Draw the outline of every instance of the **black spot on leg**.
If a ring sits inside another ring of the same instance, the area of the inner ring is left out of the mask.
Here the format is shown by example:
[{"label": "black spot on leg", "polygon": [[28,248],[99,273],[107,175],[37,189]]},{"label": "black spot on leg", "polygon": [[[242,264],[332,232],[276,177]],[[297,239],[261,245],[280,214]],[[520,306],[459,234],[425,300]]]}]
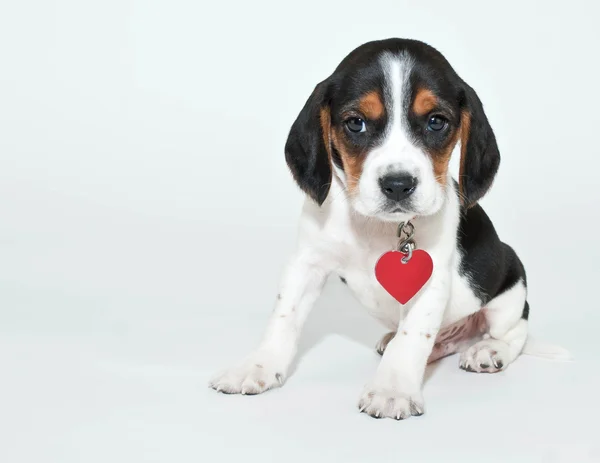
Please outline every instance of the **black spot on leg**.
[{"label": "black spot on leg", "polygon": [[343,284],[347,284],[347,280],[344,277],[340,276],[340,278],[339,276],[340,280]]}]

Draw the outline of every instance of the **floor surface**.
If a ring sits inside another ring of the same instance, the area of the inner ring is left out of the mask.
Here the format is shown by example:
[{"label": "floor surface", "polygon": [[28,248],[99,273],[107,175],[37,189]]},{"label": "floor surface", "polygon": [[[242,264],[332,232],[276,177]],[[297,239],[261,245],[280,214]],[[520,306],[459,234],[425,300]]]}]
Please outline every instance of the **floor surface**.
[{"label": "floor surface", "polygon": [[[425,387],[426,415],[404,421],[376,420],[358,412],[356,405],[361,388],[374,372],[379,358],[373,348],[383,329],[366,315],[340,282],[332,278],[306,325],[299,360],[285,387],[257,396],[226,396],[206,387],[212,373],[242,357],[257,341],[269,314],[280,267],[285,259],[283,253],[265,253],[265,249],[287,249],[293,237],[277,230],[246,229],[254,244],[238,262],[239,280],[233,288],[226,282],[227,264],[220,251],[233,236],[208,230],[203,224],[151,227],[147,220],[124,219],[128,230],[115,235],[99,223],[81,232],[87,238],[48,249],[46,256],[37,256],[35,268],[26,259],[2,279],[3,304],[0,343],[3,364],[0,385],[0,461],[5,462],[127,462],[332,461],[591,462],[600,460],[600,444],[595,423],[599,405],[593,325],[548,316],[532,307],[532,330],[539,339],[558,341],[574,353],[576,360],[567,364],[524,356],[499,375],[477,375],[459,370],[457,356],[446,358],[429,369]],[[264,273],[252,272],[252,266],[260,257]],[[561,329],[566,322],[575,324],[578,331]],[[158,239],[166,244],[162,251],[154,247]],[[15,241],[12,252],[25,251]],[[31,276],[29,282],[19,279],[25,272]],[[196,233],[210,239],[195,241]]]}]

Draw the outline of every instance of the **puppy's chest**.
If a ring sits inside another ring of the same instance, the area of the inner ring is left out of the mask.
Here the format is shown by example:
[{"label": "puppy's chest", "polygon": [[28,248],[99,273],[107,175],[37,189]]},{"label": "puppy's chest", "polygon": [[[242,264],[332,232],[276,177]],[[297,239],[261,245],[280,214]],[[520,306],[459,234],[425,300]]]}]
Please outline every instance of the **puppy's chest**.
[{"label": "puppy's chest", "polygon": [[379,283],[375,276],[375,266],[381,255],[388,251],[395,249],[398,240],[393,233],[387,234],[378,234],[365,237],[362,243],[352,240],[341,245],[342,257],[338,270],[339,274],[345,281],[348,287],[359,301],[364,305],[371,314],[386,324],[397,325],[402,313],[402,309],[399,303],[388,294]]}]

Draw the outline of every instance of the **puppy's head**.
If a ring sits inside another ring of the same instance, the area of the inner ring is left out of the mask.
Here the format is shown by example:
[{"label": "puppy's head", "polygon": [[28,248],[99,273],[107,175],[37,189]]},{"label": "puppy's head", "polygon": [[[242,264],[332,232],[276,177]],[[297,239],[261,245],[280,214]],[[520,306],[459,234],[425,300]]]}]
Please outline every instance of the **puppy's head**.
[{"label": "puppy's head", "polygon": [[401,221],[416,215],[431,215],[442,207],[448,180],[448,164],[455,145],[460,141],[461,149],[459,188],[464,206],[471,206],[489,189],[498,168],[500,157],[494,135],[476,93],[456,73],[440,53],[422,42],[398,39],[366,43],[350,53],[329,78],[317,85],[292,127],[285,148],[286,160],[298,185],[321,206],[328,195],[333,175],[339,177],[354,208],[362,214],[392,221]]}]

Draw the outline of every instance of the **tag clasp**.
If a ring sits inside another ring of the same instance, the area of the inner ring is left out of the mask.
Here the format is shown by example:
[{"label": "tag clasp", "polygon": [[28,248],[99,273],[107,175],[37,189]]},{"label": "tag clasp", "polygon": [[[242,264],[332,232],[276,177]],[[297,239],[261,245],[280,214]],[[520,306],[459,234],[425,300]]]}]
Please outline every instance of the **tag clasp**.
[{"label": "tag clasp", "polygon": [[401,252],[406,255],[401,259],[403,264],[406,264],[412,257],[413,252],[416,248],[416,242],[413,238],[414,234],[414,226],[410,221],[399,223],[397,231],[397,236],[399,239],[397,246],[397,250]]}]

